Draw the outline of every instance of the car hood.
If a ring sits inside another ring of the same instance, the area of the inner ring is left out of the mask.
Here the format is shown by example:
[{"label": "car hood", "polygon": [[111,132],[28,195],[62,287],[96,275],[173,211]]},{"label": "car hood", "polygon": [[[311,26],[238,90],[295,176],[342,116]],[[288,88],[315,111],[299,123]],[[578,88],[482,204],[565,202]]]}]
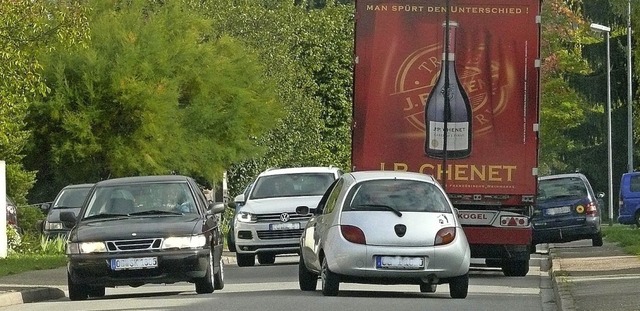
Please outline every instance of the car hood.
[{"label": "car hood", "polygon": [[248,212],[256,214],[280,213],[285,212],[295,212],[298,206],[306,206],[312,209],[316,208],[322,196],[305,196],[303,197],[284,197],[250,200],[245,203],[240,209],[241,212]]},{"label": "car hood", "polygon": [[49,222],[60,222],[60,213],[65,212],[71,212],[76,216],[77,216],[80,210],[80,208],[57,208],[53,209],[50,209],[46,220]]},{"label": "car hood", "polygon": [[171,236],[186,236],[202,232],[204,221],[198,217],[192,215],[186,216],[139,217],[130,217],[106,219],[84,221],[79,223],[71,232],[69,239],[72,241],[91,241],[114,240],[164,237]]}]

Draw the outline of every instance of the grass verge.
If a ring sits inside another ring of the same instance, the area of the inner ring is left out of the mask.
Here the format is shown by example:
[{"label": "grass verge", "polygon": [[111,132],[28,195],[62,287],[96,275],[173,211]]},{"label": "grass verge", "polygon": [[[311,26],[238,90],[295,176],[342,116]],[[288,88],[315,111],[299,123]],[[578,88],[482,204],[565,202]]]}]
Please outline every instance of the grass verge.
[{"label": "grass verge", "polygon": [[603,224],[601,228],[604,236],[607,241],[611,242],[616,243],[623,248],[626,253],[633,255],[640,256],[640,229],[627,225],[615,224],[611,226]]},{"label": "grass verge", "polygon": [[0,258],[0,277],[34,270],[41,270],[57,268],[65,266],[67,261],[66,256],[61,254],[12,254],[4,258]]}]

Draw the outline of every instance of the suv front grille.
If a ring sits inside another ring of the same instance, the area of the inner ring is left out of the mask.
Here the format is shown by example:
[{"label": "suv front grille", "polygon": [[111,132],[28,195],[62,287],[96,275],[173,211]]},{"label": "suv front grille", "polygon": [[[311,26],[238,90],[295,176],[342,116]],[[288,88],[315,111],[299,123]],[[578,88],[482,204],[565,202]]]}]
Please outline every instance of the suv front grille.
[{"label": "suv front grille", "polygon": [[106,241],[108,252],[130,251],[151,250],[155,250],[160,249],[162,242],[162,238],[154,238],[150,239],[125,240],[111,241]]},{"label": "suv front grille", "polygon": [[[280,218],[283,213],[271,213],[267,214],[258,214],[256,215],[257,219],[257,222],[281,222]],[[312,214],[300,215],[302,214],[292,213],[287,213],[289,216],[289,221],[305,221],[311,218]]]},{"label": "suv front grille", "polygon": [[302,234],[304,229],[293,229],[289,230],[281,230],[261,231],[257,231],[258,238],[265,240],[276,239],[300,238]]}]

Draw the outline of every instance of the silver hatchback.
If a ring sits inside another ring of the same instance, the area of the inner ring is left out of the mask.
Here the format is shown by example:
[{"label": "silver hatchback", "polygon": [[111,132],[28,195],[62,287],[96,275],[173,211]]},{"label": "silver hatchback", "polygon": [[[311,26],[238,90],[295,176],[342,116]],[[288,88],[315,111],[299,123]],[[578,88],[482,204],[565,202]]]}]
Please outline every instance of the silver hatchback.
[{"label": "silver hatchback", "polygon": [[468,291],[468,273],[470,265],[470,251],[468,242],[450,201],[437,181],[431,176],[417,173],[390,171],[364,171],[345,174],[331,185],[322,198],[300,239],[301,255],[299,266],[299,284],[302,291],[314,291],[319,277],[322,282],[322,294],[333,297],[339,293],[339,283],[418,284],[421,292],[435,292],[438,284],[448,283],[451,298],[466,298]]}]

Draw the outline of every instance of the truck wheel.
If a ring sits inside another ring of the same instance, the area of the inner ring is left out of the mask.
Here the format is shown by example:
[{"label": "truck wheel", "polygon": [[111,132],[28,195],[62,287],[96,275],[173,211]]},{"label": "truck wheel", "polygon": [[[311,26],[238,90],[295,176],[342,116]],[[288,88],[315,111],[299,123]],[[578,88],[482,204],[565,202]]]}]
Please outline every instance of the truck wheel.
[{"label": "truck wheel", "polygon": [[326,257],[324,257],[321,271],[322,287],[322,292],[324,296],[337,296],[339,292],[339,276],[331,271],[329,270],[327,262]]},{"label": "truck wheel", "polygon": [[469,278],[468,274],[467,274],[453,278],[449,281],[450,294],[451,298],[458,299],[462,299],[467,297],[468,293]]},{"label": "truck wheel", "polygon": [[300,289],[303,291],[315,291],[317,286],[318,276],[312,272],[308,270],[304,263],[304,259],[300,257],[299,263],[299,267],[298,272]]},{"label": "truck wheel", "polygon": [[603,239],[602,232],[598,232],[592,239],[592,246],[597,247],[599,247],[603,245]]},{"label": "truck wheel", "polygon": [[236,260],[239,267],[250,266],[254,266],[255,264],[255,255],[251,254],[246,254],[236,253]]},{"label": "truck wheel", "polygon": [[505,260],[502,267],[503,274],[510,277],[513,276],[517,276],[519,277],[526,276],[529,270],[529,260],[516,260],[508,261],[510,260]]},{"label": "truck wheel", "polygon": [[68,288],[69,296],[70,300],[74,301],[85,300],[87,299],[89,294],[87,285],[86,287],[80,284],[74,283],[68,271],[67,275],[68,277]]}]

